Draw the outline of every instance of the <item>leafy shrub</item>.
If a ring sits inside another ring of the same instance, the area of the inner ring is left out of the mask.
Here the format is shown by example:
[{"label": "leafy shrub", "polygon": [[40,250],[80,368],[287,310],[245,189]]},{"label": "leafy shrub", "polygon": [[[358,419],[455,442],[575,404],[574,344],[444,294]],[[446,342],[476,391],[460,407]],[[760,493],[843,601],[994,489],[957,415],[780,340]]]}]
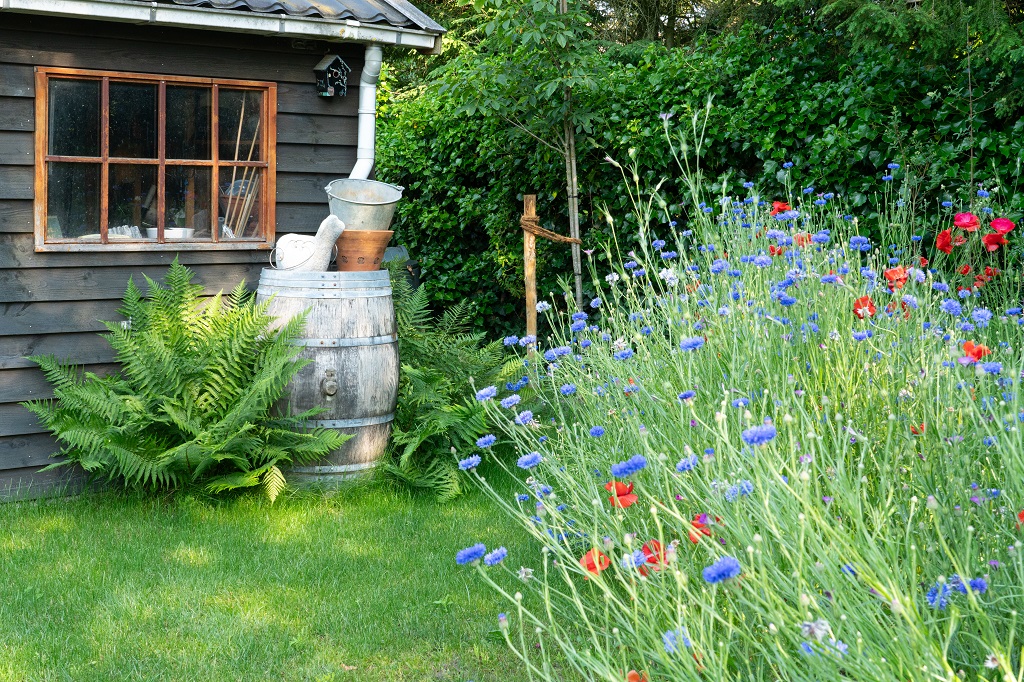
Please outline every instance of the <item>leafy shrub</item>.
[{"label": "leafy shrub", "polygon": [[[659,114],[675,113],[670,128],[703,108],[710,95],[715,103],[705,131],[710,152],[705,159],[707,177],[713,181],[731,171],[714,189],[733,192],[747,180],[776,195],[785,189],[782,164],[793,161],[792,177],[798,185],[841,195],[858,210],[862,231],[877,238],[883,226],[879,209],[889,162],[901,164],[894,177],[911,183],[916,218],[934,232],[940,229],[936,212],[940,200],[953,200],[960,210],[970,210],[977,184],[996,191],[1012,216],[1024,211],[1024,192],[1018,185],[1024,154],[1024,115],[1015,94],[1024,91],[1024,72],[1011,58],[968,60],[966,51],[938,61],[916,50],[867,45],[857,49],[843,32],[809,21],[764,27],[747,24],[737,31],[703,38],[686,49],[585,44],[577,49],[598,51],[606,78],[592,94],[573,100],[576,107],[593,113],[591,130],[578,130],[581,220],[585,245],[591,248],[612,236],[600,212],[604,205],[630,228],[619,233],[624,252],[639,246],[628,215],[633,208],[620,189],[622,174],[605,156],[636,165],[638,190],[650,189],[668,177],[660,192],[678,218],[692,211],[684,191],[671,180],[676,170]],[[405,186],[410,200],[399,204],[395,238],[419,254],[427,293],[434,306],[470,299],[474,327],[506,334],[522,328],[522,249],[518,218],[523,193],[538,193],[538,211],[545,226],[565,233],[564,164],[557,153],[518,132],[502,118],[503,112],[466,114],[459,93],[474,88],[462,74],[477,72],[461,65],[484,58],[468,50],[434,73],[434,83],[389,102],[380,120],[380,176]],[[556,291],[558,277],[571,271],[569,249],[540,241],[540,291]]]},{"label": "leafy shrub", "polygon": [[119,311],[128,322],[104,322],[110,333],[103,335],[115,351],[121,372],[103,378],[89,372],[80,378],[78,369],[49,356],[33,356],[54,388],[55,398],[24,403],[63,444],[64,461],[50,466],[78,464],[91,474],[154,490],[199,484],[212,493],[260,486],[272,502],[285,486],[282,465],[312,461],[339,447],[347,437],[322,429],[300,433],[301,423],[315,415],[314,411],[287,417],[272,416],[272,408],[292,376],[308,362],[296,358],[299,348],[289,343],[301,333],[305,317],[298,317],[274,331],[274,319],[266,314],[268,303],[257,304],[241,282],[226,299],[220,295],[202,302],[202,287],[191,283],[193,272],[174,261],[163,286],[147,277],[148,291],[145,297],[131,280]]},{"label": "leafy shrub", "polygon": [[467,331],[467,304],[457,304],[449,308],[438,319],[429,311],[427,293],[421,288],[413,289],[401,267],[392,266],[392,283],[398,327],[399,352],[401,363],[399,394],[390,453],[383,470],[387,477],[411,488],[430,490],[444,500],[460,495],[461,487],[453,451],[464,451],[474,447],[476,435],[486,429],[487,419],[480,404],[465,397],[472,381],[495,382],[521,363],[514,357],[507,367],[502,342],[484,343],[484,333]]},{"label": "leafy shrub", "polygon": [[[551,667],[550,651],[560,651],[567,666],[587,680],[843,680],[1019,679],[1024,668],[1016,627],[1024,601],[1024,402],[1020,392],[1024,320],[1019,292],[984,304],[977,289],[961,292],[920,260],[936,256],[931,240],[911,240],[922,225],[893,198],[884,215],[904,217],[893,243],[869,239],[835,197],[809,195],[785,207],[762,200],[754,187],[720,202],[704,187],[703,202],[712,209],[673,229],[640,230],[632,260],[591,270],[600,299],[586,311],[550,312],[551,339],[537,351],[552,362],[531,364],[530,380],[546,405],[514,422],[499,418],[507,396],[495,387],[479,394],[496,428],[497,443],[517,449],[521,492],[514,499],[476,479],[544,550],[521,558],[474,544],[455,558],[476,568],[511,607],[498,624],[534,680],[566,679]],[[516,571],[521,594],[513,595],[496,571]],[[974,265],[998,264],[999,253],[984,251]]]}]

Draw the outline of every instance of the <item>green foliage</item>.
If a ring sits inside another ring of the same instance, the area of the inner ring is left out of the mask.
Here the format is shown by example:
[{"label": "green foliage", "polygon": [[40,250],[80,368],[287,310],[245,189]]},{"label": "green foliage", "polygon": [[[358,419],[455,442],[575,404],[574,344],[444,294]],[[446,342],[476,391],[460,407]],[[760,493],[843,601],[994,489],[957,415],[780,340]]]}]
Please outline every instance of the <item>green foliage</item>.
[{"label": "green foliage", "polygon": [[[902,164],[895,177],[913,180],[915,201],[924,206],[922,222],[932,231],[939,227],[937,203],[946,199],[967,210],[979,183],[997,191],[1011,217],[1024,212],[1024,193],[1017,185],[1024,160],[1024,108],[1017,99],[1024,90],[1024,73],[1012,51],[997,57],[975,47],[936,60],[922,51],[853,40],[849,33],[806,18],[765,28],[749,24],[736,31],[703,37],[687,49],[605,45],[598,52],[605,74],[596,89],[573,93],[579,109],[594,112],[591,131],[578,127],[581,222],[585,249],[610,236],[600,208],[619,216],[631,213],[629,199],[620,191],[622,171],[604,160],[606,155],[637,166],[636,183],[646,189],[677,173],[659,113],[675,113],[670,128],[715,101],[705,134],[709,145],[705,170],[710,179],[734,170],[714,191],[737,191],[744,180],[755,181],[768,199],[785,197],[783,162],[794,161],[793,182],[842,195],[859,218],[863,232],[881,234],[875,197],[885,192],[881,179],[889,162]],[[522,193],[536,193],[543,226],[565,233],[564,160],[555,152],[508,124],[500,113],[482,109],[467,115],[460,90],[477,88],[468,75],[479,73],[473,61],[494,58],[467,52],[441,70],[420,93],[393,101],[381,122],[379,175],[408,188],[396,218],[396,241],[408,245],[421,261],[426,292],[434,306],[472,300],[475,328],[522,334],[522,238],[518,224]],[[557,279],[571,271],[568,247],[541,242],[538,269],[540,293],[557,290]],[[660,189],[675,216],[686,218],[685,191],[670,181]],[[625,222],[618,235],[624,251],[637,247],[634,223]]]},{"label": "green foliage", "polygon": [[280,466],[315,460],[341,445],[347,437],[323,429],[300,433],[301,423],[314,415],[313,411],[289,417],[272,416],[272,408],[292,376],[307,362],[296,358],[298,349],[290,343],[303,329],[304,317],[296,317],[275,331],[265,303],[257,304],[242,282],[228,295],[201,301],[202,287],[191,283],[193,272],[174,261],[162,285],[147,277],[148,291],[146,295],[130,280],[120,312],[128,322],[104,322],[109,331],[104,337],[115,351],[122,370],[104,378],[88,372],[81,378],[78,369],[51,356],[33,356],[54,388],[55,398],[24,403],[65,446],[60,454],[68,459],[51,467],[75,462],[94,475],[153,490],[202,485],[212,493],[260,486],[272,502],[286,485]]},{"label": "green foliage", "polygon": [[486,430],[487,422],[483,408],[470,397],[472,384],[487,385],[520,364],[515,358],[507,368],[501,341],[484,343],[484,333],[467,331],[467,306],[460,304],[449,307],[437,320],[428,307],[428,298],[423,288],[413,289],[401,268],[393,267],[392,276],[401,363],[400,387],[389,461],[384,464],[384,474],[409,487],[433,491],[442,499],[450,499],[461,493],[455,452],[466,453],[475,446],[475,439]]}]

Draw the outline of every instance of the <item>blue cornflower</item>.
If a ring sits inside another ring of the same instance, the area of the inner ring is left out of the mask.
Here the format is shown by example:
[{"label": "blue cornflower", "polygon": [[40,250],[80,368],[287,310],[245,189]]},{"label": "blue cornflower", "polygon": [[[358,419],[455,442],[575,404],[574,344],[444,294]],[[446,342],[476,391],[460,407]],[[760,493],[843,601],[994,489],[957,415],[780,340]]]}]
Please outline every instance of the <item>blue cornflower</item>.
[{"label": "blue cornflower", "polygon": [[657,250],[662,249],[667,243],[663,240],[659,239],[655,239],[652,243],[653,248]]},{"label": "blue cornflower", "polygon": [[529,501],[530,497],[529,495],[520,493],[516,495],[516,499],[521,502]]},{"label": "blue cornflower", "polygon": [[507,549],[503,547],[499,547],[483,557],[484,564],[488,566],[495,566],[507,557]]},{"label": "blue cornflower", "polygon": [[519,413],[514,420],[516,424],[525,426],[532,421],[533,417],[533,413],[528,410]]},{"label": "blue cornflower", "polygon": [[922,241],[923,237],[920,235],[912,235],[911,240],[914,242],[918,242]]},{"label": "blue cornflower", "polygon": [[741,565],[738,560],[730,556],[723,556],[711,565],[704,568],[702,574],[704,580],[710,584],[714,584],[729,579],[739,576],[742,571]]},{"label": "blue cornflower", "polygon": [[808,186],[810,187],[803,188],[802,192],[806,195],[806,194],[810,194],[814,192],[815,188],[812,186]]},{"label": "blue cornflower", "polygon": [[919,305],[917,300],[914,296],[907,294],[909,295],[905,295],[900,299],[903,303],[912,309],[918,309]]},{"label": "blue cornflower", "polygon": [[495,386],[490,386],[485,388],[484,388],[477,391],[475,396],[477,401],[483,401],[488,400],[494,398],[497,394],[497,390]]},{"label": "blue cornflower", "polygon": [[979,577],[970,580],[969,585],[972,591],[979,594],[983,594],[987,591],[988,587],[987,581],[983,577]]},{"label": "blue cornflower", "polygon": [[942,311],[953,316],[959,316],[962,312],[962,307],[955,299],[943,299],[939,306]]},{"label": "blue cornflower", "polygon": [[530,452],[517,459],[517,467],[524,469],[530,469],[535,467],[541,463],[543,459],[539,452]]},{"label": "blue cornflower", "polygon": [[646,562],[646,557],[642,550],[637,550],[630,554],[623,556],[621,563],[622,567],[627,570],[643,566]]},{"label": "blue cornflower", "polygon": [[744,496],[748,496],[753,493],[754,488],[753,483],[749,480],[743,480],[739,482],[738,487],[740,494]]},{"label": "blue cornflower", "polygon": [[926,599],[928,603],[933,609],[944,610],[948,604],[949,597],[951,593],[951,589],[948,584],[936,582],[929,590],[926,595]]},{"label": "blue cornflower", "polygon": [[599,298],[594,298],[590,303],[590,307],[595,309],[600,307],[602,300]]},{"label": "blue cornflower", "polygon": [[634,261],[629,261],[625,263],[624,262],[623,266],[625,269],[630,270],[634,269],[638,267],[638,264]]},{"label": "blue cornflower", "polygon": [[893,180],[893,176],[891,175],[885,175],[880,179],[884,182],[888,182]]},{"label": "blue cornflower", "polygon": [[872,330],[865,330],[863,331],[854,331],[852,334],[853,339],[856,341],[863,341],[873,336]]},{"label": "blue cornflower", "polygon": [[541,301],[536,304],[536,311],[539,313],[545,312],[551,309],[551,304],[545,301]]},{"label": "blue cornflower", "polygon": [[754,257],[751,262],[755,265],[762,268],[770,266],[772,261],[770,257],[763,254]]},{"label": "blue cornflower", "polygon": [[890,170],[896,170],[900,168],[900,164],[896,163],[889,163],[886,167]]},{"label": "blue cornflower", "polygon": [[571,319],[574,321],[584,321],[588,319],[588,314],[584,312],[576,312],[571,315]]},{"label": "blue cornflower", "polygon": [[692,351],[700,348],[706,343],[702,337],[690,337],[682,340],[679,344],[680,349],[684,351]]},{"label": "blue cornflower", "polygon": [[544,359],[548,361],[548,362],[552,362],[556,360],[558,356],[556,354],[553,349],[548,349],[550,350],[545,351],[543,355]]},{"label": "blue cornflower", "polygon": [[980,326],[987,326],[993,315],[992,312],[984,308],[978,308],[973,310],[971,314],[972,319]]},{"label": "blue cornflower", "polygon": [[681,393],[677,396],[678,400],[683,401],[691,400],[696,397],[696,392],[692,390],[688,390]]},{"label": "blue cornflower", "polygon": [[473,455],[471,456],[459,461],[459,468],[464,471],[477,468],[481,462],[481,457],[478,455]]},{"label": "blue cornflower", "polygon": [[785,293],[781,293],[778,297],[778,302],[783,306],[788,307],[794,305],[798,299]]},{"label": "blue cornflower", "polygon": [[482,542],[461,550],[456,555],[456,562],[459,566],[478,561],[486,554],[486,547]]},{"label": "blue cornflower", "polygon": [[734,408],[741,408],[745,407],[749,405],[749,399],[745,397],[741,397],[731,401],[731,406]]},{"label": "blue cornflower", "polygon": [[492,446],[496,441],[496,437],[492,434],[488,434],[476,440],[476,445],[481,448],[488,448]]},{"label": "blue cornflower", "polygon": [[981,368],[985,373],[992,374],[1000,374],[1003,369],[1002,363],[998,362],[988,362],[979,364]]},{"label": "blue cornflower", "polygon": [[1006,310],[1006,314],[1010,316],[1014,316],[1021,315],[1024,310],[1020,307],[1014,307]]},{"label": "blue cornflower", "polygon": [[774,425],[770,423],[759,425],[742,431],[741,436],[744,442],[751,446],[760,446],[766,444],[774,439],[777,435],[777,431]]},{"label": "blue cornflower", "polygon": [[613,356],[615,360],[623,361],[631,358],[634,354],[631,349],[625,349],[615,353]]},{"label": "blue cornflower", "polygon": [[625,478],[630,476],[646,467],[647,462],[643,456],[638,454],[625,461],[611,465],[611,473],[614,478]]},{"label": "blue cornflower", "polygon": [[783,168],[787,169],[793,167],[794,163],[792,162],[786,162],[782,164]]},{"label": "blue cornflower", "polygon": [[716,259],[710,267],[710,271],[714,274],[718,274],[727,269],[728,265],[728,262],[722,259]]},{"label": "blue cornflower", "polygon": [[834,274],[823,275],[820,279],[820,282],[824,284],[836,284],[838,281],[838,276]]},{"label": "blue cornflower", "polygon": [[521,402],[521,398],[518,394],[514,394],[508,396],[501,400],[501,406],[506,409],[509,409],[517,405]]},{"label": "blue cornflower", "polygon": [[647,336],[651,335],[653,331],[651,327],[646,325],[640,329],[640,333],[646,336]]},{"label": "blue cornflower", "polygon": [[630,322],[644,319],[644,314],[641,312],[634,312],[629,314],[629,318]]},{"label": "blue cornflower", "polygon": [[677,629],[666,631],[662,636],[665,652],[670,655],[675,654],[683,648],[689,648],[693,645],[684,626]]},{"label": "blue cornflower", "polygon": [[696,455],[692,455],[685,457],[677,463],[676,470],[681,473],[687,472],[691,471],[697,467],[699,460]]},{"label": "blue cornflower", "polygon": [[990,196],[989,192],[983,189],[979,189],[977,192],[977,196],[981,198],[987,198]]},{"label": "blue cornflower", "polygon": [[580,341],[580,346],[585,349],[591,346],[592,345],[592,341],[588,339],[583,339],[585,340]]},{"label": "blue cornflower", "polygon": [[678,257],[678,253],[674,251],[665,251],[661,253],[661,258],[664,260],[670,260]]},{"label": "blue cornflower", "polygon": [[576,385],[572,384],[565,384],[560,387],[560,393],[564,396],[568,396],[576,393],[577,389]]},{"label": "blue cornflower", "polygon": [[570,331],[575,332],[579,332],[585,330],[587,327],[587,323],[584,321],[575,321],[570,326]]},{"label": "blue cornflower", "polygon": [[599,437],[604,436],[605,430],[602,426],[596,425],[590,428],[589,432],[592,437]]},{"label": "blue cornflower", "polygon": [[829,243],[830,239],[830,235],[825,231],[821,231],[811,236],[811,242],[818,244],[825,244]]},{"label": "blue cornflower", "polygon": [[503,342],[503,346],[511,346],[516,345],[519,341],[519,337],[513,335],[504,337]]},{"label": "blue cornflower", "polygon": [[993,446],[997,443],[997,439],[992,436],[986,436],[983,440],[983,444],[987,446]]},{"label": "blue cornflower", "polygon": [[755,183],[748,181],[747,181],[743,183],[743,187],[747,189],[749,189],[753,187]]},{"label": "blue cornflower", "polygon": [[949,287],[947,283],[941,282],[934,282],[932,285],[933,290],[944,292],[949,292]]},{"label": "blue cornflower", "polygon": [[951,201],[942,201],[940,206],[947,208],[952,207],[952,205],[953,205]]}]

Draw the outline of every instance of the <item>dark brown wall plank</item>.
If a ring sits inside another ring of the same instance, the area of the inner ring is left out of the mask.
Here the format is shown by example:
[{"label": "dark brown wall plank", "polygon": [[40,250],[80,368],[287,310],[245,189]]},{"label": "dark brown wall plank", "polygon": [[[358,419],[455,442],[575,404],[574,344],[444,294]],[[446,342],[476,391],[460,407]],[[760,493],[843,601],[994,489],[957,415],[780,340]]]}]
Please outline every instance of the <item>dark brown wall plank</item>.
[{"label": "dark brown wall plank", "polygon": [[[295,83],[283,82],[279,84],[278,93],[278,111],[282,113],[298,113],[337,116],[356,116],[358,112],[358,96],[359,74],[352,62],[348,62],[355,70],[349,74],[347,96],[322,97],[317,94],[314,82],[302,83]],[[358,69],[363,68],[360,62]]]},{"label": "dark brown wall plank", "polygon": [[[50,386],[42,372],[37,369],[23,368],[25,369],[11,369],[0,372],[0,403],[13,403],[30,400],[51,398],[53,394]],[[119,366],[112,364],[102,364],[98,365],[85,365],[84,370],[101,375],[105,375],[117,370]]]},{"label": "dark brown wall plank", "polygon": [[63,467],[45,472],[39,472],[39,467],[30,467],[7,470],[0,473],[0,500],[10,501],[76,494],[87,488],[85,473],[78,467]]},{"label": "dark brown wall plank", "polygon": [[279,206],[285,203],[322,204],[325,217],[328,210],[327,195],[324,189],[331,181],[343,176],[337,174],[293,173],[277,173],[277,202]]},{"label": "dark brown wall plank", "polygon": [[0,97],[34,97],[34,79],[33,68],[29,66],[9,64],[0,64]]},{"label": "dark brown wall plank", "polygon": [[58,253],[38,253],[34,251],[34,236],[30,233],[0,233],[0,269],[15,268],[41,268],[98,266],[124,266],[128,264],[139,266],[169,266],[177,257],[180,263],[188,265],[237,264],[266,263],[268,257],[266,251],[196,251],[168,252],[122,252],[114,245],[106,252]]},{"label": "dark brown wall plank", "polygon": [[[356,147],[351,146],[318,145],[302,144],[277,144],[277,172],[322,173],[333,174],[337,177],[347,177],[356,161]],[[2,159],[2,148],[0,148],[0,159]]]},{"label": "dark brown wall plank", "polygon": [[112,363],[115,359],[114,351],[103,337],[93,332],[83,333],[0,336],[0,370],[17,368],[36,367],[35,363],[26,358],[30,355],[54,355],[63,360],[69,360],[75,363],[89,364]]},{"label": "dark brown wall plank", "polygon": [[[51,456],[61,450],[60,444],[49,434],[40,432],[12,437],[0,437],[0,469],[10,469],[48,465],[56,460]],[[24,408],[19,409],[26,412]]]},{"label": "dark brown wall plank", "polygon": [[286,232],[305,233],[315,233],[320,224],[329,213],[329,207],[324,193],[323,200],[318,203],[302,204],[278,204],[276,217],[278,225],[278,235]]},{"label": "dark brown wall plank", "polygon": [[118,320],[122,319],[116,312],[120,305],[120,300],[97,301],[53,302],[30,302],[0,303],[0,336],[62,333],[67,332],[94,332],[105,331],[105,327],[98,320]]},{"label": "dark brown wall plank", "polygon": [[353,117],[327,116],[296,114],[278,114],[277,143],[311,144],[353,146],[357,145],[357,119]]},{"label": "dark brown wall plank", "polygon": [[34,171],[32,166],[0,166],[0,200],[13,199],[34,199]]},{"label": "dark brown wall plank", "polygon": [[0,97],[0,130],[9,131],[34,131],[34,100],[26,98],[6,97]]},{"label": "dark brown wall plank", "polygon": [[29,200],[0,200],[0,233],[9,232],[21,233],[33,231],[33,202]]},{"label": "dark brown wall plank", "polygon": [[[46,434],[46,428],[39,423],[35,415],[24,407],[17,404],[0,404],[0,443],[4,442],[4,436],[39,434]],[[4,461],[2,448],[0,450],[0,469],[28,466],[45,462],[20,461],[14,464]]]},{"label": "dark brown wall plank", "polygon": [[[34,138],[33,133],[20,131],[16,132],[6,131],[0,131],[0,165],[32,165],[34,160]],[[0,102],[5,101],[0,98]]]},{"label": "dark brown wall plank", "polygon": [[[0,303],[32,301],[85,301],[122,298],[129,276],[133,276],[137,283],[143,282],[142,273],[159,280],[166,274],[166,268],[150,266],[138,267],[126,266],[114,268],[71,268],[0,270]],[[191,268],[196,274],[195,282],[206,286],[207,293],[214,294],[221,290],[229,291],[243,279],[250,282],[258,281],[261,264],[230,264],[226,265],[198,265]],[[75,254],[66,254],[73,259]]]}]

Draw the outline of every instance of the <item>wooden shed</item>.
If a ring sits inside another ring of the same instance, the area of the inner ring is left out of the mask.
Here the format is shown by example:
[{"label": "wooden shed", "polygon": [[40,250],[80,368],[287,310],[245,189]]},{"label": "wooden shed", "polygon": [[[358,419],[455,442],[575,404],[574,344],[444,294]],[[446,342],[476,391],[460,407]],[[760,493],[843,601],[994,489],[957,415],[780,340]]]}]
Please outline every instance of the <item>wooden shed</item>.
[{"label": "wooden shed", "polygon": [[242,278],[255,285],[278,235],[314,231],[327,212],[325,184],[338,177],[368,177],[373,170],[376,92],[384,44],[438,53],[444,29],[405,0],[1,0],[0,5],[0,498],[44,493],[70,474],[38,471],[59,447],[18,402],[49,396],[47,381],[25,356],[51,353],[103,372],[114,366],[99,320],[114,320],[129,276],[161,277],[175,256],[192,268],[210,293],[235,286]]}]

